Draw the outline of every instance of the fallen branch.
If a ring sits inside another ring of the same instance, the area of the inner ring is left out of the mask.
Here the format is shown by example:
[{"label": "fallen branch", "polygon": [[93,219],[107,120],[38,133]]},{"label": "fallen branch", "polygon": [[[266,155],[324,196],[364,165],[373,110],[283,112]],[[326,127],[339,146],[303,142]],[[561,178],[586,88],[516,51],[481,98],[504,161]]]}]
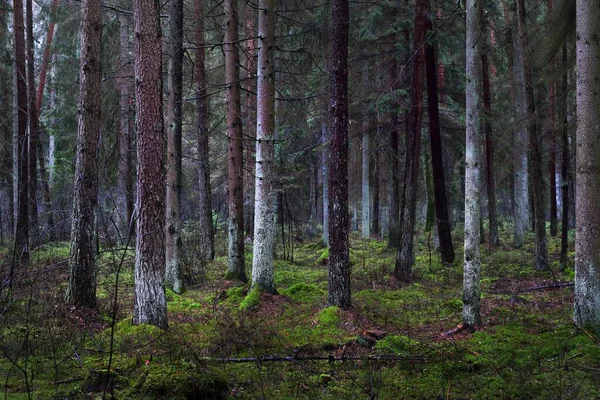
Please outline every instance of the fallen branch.
[{"label": "fallen branch", "polygon": [[58,381],[53,382],[54,385],[58,385],[76,382],[85,380],[84,379],[84,378],[80,376],[77,376]]},{"label": "fallen branch", "polygon": [[235,363],[250,363],[273,362],[287,362],[310,361],[327,361],[331,362],[340,361],[358,361],[362,360],[375,361],[406,361],[407,359],[416,360],[424,360],[424,356],[398,356],[392,355],[370,356],[348,356],[336,357],[332,355],[328,356],[275,356],[249,357],[236,357],[224,358],[202,357],[196,357],[198,361]]},{"label": "fallen branch", "polygon": [[539,286],[528,289],[525,289],[518,292],[520,293],[529,292],[533,291],[546,290],[555,289],[573,286],[575,284],[572,282],[557,282],[557,283],[549,285]]}]

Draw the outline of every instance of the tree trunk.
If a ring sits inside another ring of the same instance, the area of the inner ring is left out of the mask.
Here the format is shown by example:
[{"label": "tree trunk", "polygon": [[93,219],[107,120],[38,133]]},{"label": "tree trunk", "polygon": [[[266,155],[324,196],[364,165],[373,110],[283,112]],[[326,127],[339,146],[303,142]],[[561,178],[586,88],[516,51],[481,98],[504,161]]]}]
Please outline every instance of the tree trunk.
[{"label": "tree trunk", "polygon": [[228,233],[228,266],[227,277],[245,282],[247,281],[244,259],[244,231],[243,192],[243,141],[240,100],[239,63],[239,55],[237,47],[238,35],[238,13],[237,0],[224,0],[226,18],[225,35],[225,75],[227,94],[227,124],[228,146],[228,198],[229,210]]},{"label": "tree trunk", "polygon": [[26,46],[27,54],[27,80],[28,102],[28,183],[28,196],[29,218],[30,226],[29,230],[30,246],[36,246],[39,242],[39,223],[37,203],[37,167],[38,131],[39,127],[38,114],[36,107],[36,100],[35,77],[34,54],[33,19],[33,0],[26,0],[26,14],[27,36]]},{"label": "tree trunk", "polygon": [[2,148],[0,156],[2,161],[1,168],[2,189],[6,190],[6,202],[2,204],[1,218],[4,224],[2,229],[6,229],[6,236],[11,237],[14,231],[14,205],[13,178],[14,180],[12,142],[13,120],[12,108],[13,100],[13,80],[11,76],[12,69],[12,65],[6,61],[12,58],[9,52],[8,43],[8,13],[9,7],[8,3],[3,0],[0,3],[0,57],[3,61],[0,65],[0,104],[4,104],[0,109],[0,139],[4,144]]},{"label": "tree trunk", "polygon": [[518,0],[518,24],[520,51],[524,68],[524,85],[521,89],[526,91],[524,104],[527,110],[527,125],[529,140],[529,146],[531,166],[531,175],[536,178],[532,180],[536,242],[536,268],[540,270],[549,269],[546,231],[545,222],[545,209],[544,205],[540,138],[538,138],[538,126],[535,108],[534,92],[533,83],[531,77],[532,69],[531,64],[526,57],[528,46],[526,26],[526,18],[524,0]]},{"label": "tree trunk", "polygon": [[120,31],[120,73],[118,81],[120,96],[120,119],[119,144],[119,161],[118,165],[119,177],[119,202],[119,214],[121,217],[122,238],[124,242],[127,236],[132,233],[129,230],[133,213],[133,207],[134,203],[133,194],[133,181],[131,147],[133,131],[131,122],[130,101],[130,73],[131,75],[129,48],[129,31],[130,19],[126,14],[119,15]]},{"label": "tree trunk", "polygon": [[164,329],[168,328],[166,301],[164,286],[165,274],[165,256],[164,243],[165,209],[164,132],[162,112],[162,47],[160,23],[160,4],[158,0],[134,0],[134,64],[136,83],[137,178],[137,216],[135,276],[135,298],[133,324],[150,324]]},{"label": "tree trunk", "polygon": [[102,17],[101,0],[82,0],[82,15],[80,50],[80,84],[77,144],[72,224],[71,231],[71,249],[69,261],[69,284],[67,292],[67,302],[73,305],[87,307],[96,307],[96,268],[97,246],[96,211],[98,192],[98,162],[97,158],[100,134],[101,96],[101,55]]},{"label": "tree trunk", "polygon": [[[17,195],[17,199],[16,203],[18,208],[16,225],[15,240],[16,262],[26,265],[29,260],[29,234],[28,191],[29,187],[28,182],[28,147],[27,135],[28,111],[26,73],[25,40],[24,28],[23,5],[22,0],[13,0],[13,16],[15,60],[16,88],[17,122],[17,166],[18,172]],[[11,282],[13,275],[11,269]]]},{"label": "tree trunk", "polygon": [[256,10],[255,5],[248,2],[245,6],[245,27],[246,45],[245,52],[246,56],[245,65],[245,75],[243,88],[244,96],[244,104],[242,108],[242,122],[246,128],[245,134],[246,138],[243,145],[245,156],[244,161],[245,165],[244,174],[244,213],[245,217],[244,227],[246,232],[246,236],[252,239],[254,232],[255,207],[254,203],[255,193],[255,167],[256,133],[255,129],[256,125],[256,98],[254,94],[256,91],[256,74],[257,68],[255,60],[256,54],[256,30],[255,26]]},{"label": "tree trunk", "polygon": [[[485,118],[484,118],[486,166],[486,180],[488,203],[489,235],[489,244],[492,248],[500,244],[498,229],[496,207],[496,191],[494,157],[495,145],[492,124],[492,100],[490,80],[490,68],[488,58],[488,43],[486,39],[484,46],[486,47],[481,53],[482,79],[483,93],[483,101]],[[482,17],[482,30],[485,32],[486,26]],[[487,37],[484,32],[484,37]]]},{"label": "tree trunk", "polygon": [[[549,167],[550,211],[550,235],[556,238],[558,231],[557,204],[557,196],[556,167],[556,107],[555,109],[557,84],[552,74],[548,83],[548,90],[549,106],[548,110],[550,127],[548,132],[550,145],[550,155],[548,163]],[[547,0],[547,12],[548,16],[552,14],[553,8],[553,1]],[[550,63],[551,75],[556,66],[556,58],[553,54]]]},{"label": "tree trunk", "polygon": [[373,207],[372,216],[372,232],[374,235],[378,235],[380,231],[381,218],[380,211],[380,207],[381,197],[380,193],[381,189],[381,184],[380,177],[381,179],[380,158],[380,147],[378,146],[374,149],[373,176],[373,200],[372,209]]},{"label": "tree trunk", "polygon": [[182,245],[181,230],[182,226],[180,209],[181,205],[182,179],[182,109],[183,47],[183,0],[170,0],[169,15],[169,35],[170,55],[168,67],[168,98],[166,122],[167,130],[166,216],[165,243],[166,268],[165,285],[176,293],[181,293],[184,289],[182,273],[181,256]]},{"label": "tree trunk", "polygon": [[322,192],[323,204],[322,206],[323,210],[323,241],[328,247],[329,243],[329,145],[330,147],[326,113],[324,113],[322,123],[321,132],[322,150],[321,154],[322,160],[321,159],[322,167],[322,182],[323,188]]},{"label": "tree trunk", "polygon": [[[362,166],[361,170],[362,174],[362,197],[361,201],[362,211],[362,217],[361,230],[362,238],[370,238],[370,232],[370,167],[369,133],[370,127],[368,117],[365,112],[366,108],[366,104],[363,104],[362,123]],[[364,86],[368,81],[368,72],[363,72],[363,93],[367,91]]]},{"label": "tree trunk", "polygon": [[258,66],[256,150],[255,207],[254,241],[252,271],[252,285],[261,291],[269,293],[276,293],[274,278],[273,251],[275,230],[273,181],[275,160],[274,155],[274,129],[275,83],[274,71],[275,13],[275,0],[259,0],[258,44]]},{"label": "tree trunk", "polygon": [[562,210],[561,214],[562,219],[561,224],[561,252],[560,261],[561,269],[566,269],[568,258],[568,242],[569,220],[569,212],[571,199],[569,197],[569,186],[572,185],[569,178],[570,174],[569,170],[570,158],[570,150],[569,137],[567,125],[568,121],[568,103],[567,99],[568,87],[568,63],[567,46],[565,42],[562,51],[562,64],[564,70],[562,80],[562,84],[559,109],[561,110],[562,121],[561,134],[561,149],[562,153],[561,184]]},{"label": "tree trunk", "polygon": [[412,71],[411,94],[409,128],[407,138],[407,144],[406,167],[405,171],[403,205],[401,212],[401,223],[400,246],[397,253],[394,276],[402,282],[410,282],[412,278],[412,266],[414,259],[414,251],[413,247],[416,212],[416,202],[417,198],[421,141],[421,131],[425,61],[424,56],[423,44],[425,40],[425,32],[427,20],[427,16],[425,12],[427,0],[415,0],[415,23],[413,47],[414,54],[412,61]]},{"label": "tree trunk", "polygon": [[435,205],[435,211],[442,263],[447,266],[451,265],[454,261],[455,255],[452,241],[446,193],[444,167],[440,124],[436,69],[436,50],[433,44],[425,44],[426,71],[428,102],[429,128],[434,191]]},{"label": "tree trunk", "polygon": [[576,51],[577,85],[577,114],[578,122],[576,138],[577,150],[576,198],[575,283],[574,322],[578,325],[590,328],[596,335],[600,333],[600,208],[597,203],[600,193],[600,128],[597,119],[600,114],[600,66],[597,62],[600,58],[600,3],[581,0],[577,0],[576,5],[577,15],[576,19],[577,29]]},{"label": "tree trunk", "polygon": [[513,203],[514,225],[514,246],[518,248],[523,246],[529,221],[529,189],[528,178],[529,170],[528,162],[529,140],[527,128],[527,108],[526,104],[527,100],[525,84],[525,71],[524,56],[520,45],[519,30],[513,25],[513,31],[512,35],[513,43],[513,75],[515,90],[513,103],[516,125],[514,141],[514,160],[513,164],[514,172],[514,196]]},{"label": "tree trunk", "polygon": [[198,47],[196,51],[195,59],[196,63],[196,87],[197,127],[198,171],[199,193],[199,238],[200,256],[203,261],[209,261],[214,259],[214,232],[212,220],[212,211],[209,156],[208,100],[207,93],[206,65],[205,60],[205,34],[204,21],[203,0],[196,0],[195,5],[196,25],[195,40]]},{"label": "tree trunk", "polygon": [[480,55],[480,40],[482,36],[480,19],[482,14],[482,2],[478,0],[467,0],[466,5],[467,18],[466,49],[466,141],[465,164],[465,223],[464,246],[463,299],[463,326],[476,327],[481,324],[480,307],[481,288],[480,279],[480,246],[481,180],[480,172],[482,157],[481,151],[482,141],[480,127],[481,60]]},{"label": "tree trunk", "polygon": [[[399,219],[400,215],[400,157],[399,134],[401,127],[399,116],[399,99],[396,98],[393,103],[391,114],[390,147],[391,153],[390,157],[391,181],[390,212],[389,223],[388,248],[397,247],[399,240],[399,236],[400,223]],[[391,65],[390,72],[390,78],[392,87],[394,91],[399,89],[399,65],[398,61],[394,60]]]},{"label": "tree trunk", "polygon": [[348,234],[349,228],[348,211],[348,61],[349,17],[349,5],[348,0],[331,0],[330,64],[329,131],[331,135],[329,162],[330,171],[329,180],[329,231],[330,235],[328,294],[329,304],[347,310],[351,305],[350,271]]}]

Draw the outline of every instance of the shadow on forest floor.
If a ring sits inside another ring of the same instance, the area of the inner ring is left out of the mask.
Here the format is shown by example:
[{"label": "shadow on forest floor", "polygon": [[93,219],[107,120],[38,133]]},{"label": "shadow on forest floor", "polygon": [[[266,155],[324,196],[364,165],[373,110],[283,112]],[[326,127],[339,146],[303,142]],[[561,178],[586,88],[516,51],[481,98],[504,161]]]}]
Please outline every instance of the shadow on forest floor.
[{"label": "shadow on forest floor", "polygon": [[[461,311],[462,257],[459,237],[455,237],[457,260],[454,267],[442,267],[438,256],[424,238],[418,238],[413,284],[401,285],[392,278],[395,254],[384,241],[351,239],[353,307],[348,312],[327,306],[327,250],[315,240],[295,243],[294,262],[277,259],[275,278],[279,293],[247,299],[248,288],[222,279],[227,258],[222,254],[202,268],[188,261],[187,269],[204,280],[180,295],[167,291],[170,329],[165,332],[150,326],[132,326],[129,320],[133,299],[133,253],[128,254],[120,278],[113,364],[108,386],[106,370],[110,351],[110,327],[116,268],[122,251],[102,252],[98,284],[99,310],[79,310],[63,305],[67,278],[68,244],[58,242],[35,251],[32,266],[18,275],[11,302],[1,304],[0,369],[3,389],[0,399],[57,399],[102,398],[104,387],[108,387],[105,398],[132,399],[279,398],[342,399],[499,399],[530,399],[597,398],[600,394],[600,348],[595,337],[572,326],[572,268],[560,273],[558,265],[558,239],[550,238],[551,271],[534,271],[532,236],[522,250],[505,245],[493,250],[482,245],[482,330],[446,337],[442,334],[459,324]],[[247,248],[247,267],[251,266],[251,248]]]}]

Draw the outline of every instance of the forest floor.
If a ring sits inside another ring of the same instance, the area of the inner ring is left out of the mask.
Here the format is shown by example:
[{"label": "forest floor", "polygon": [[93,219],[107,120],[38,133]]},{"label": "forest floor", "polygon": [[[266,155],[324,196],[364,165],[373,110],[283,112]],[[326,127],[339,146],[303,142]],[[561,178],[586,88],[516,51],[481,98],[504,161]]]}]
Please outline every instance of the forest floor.
[{"label": "forest floor", "polygon": [[[598,338],[572,324],[573,278],[572,265],[561,273],[558,263],[560,239],[550,237],[551,271],[535,271],[532,235],[523,249],[512,249],[509,234],[504,232],[503,245],[493,250],[482,244],[482,304],[483,326],[477,331],[446,335],[461,321],[462,248],[459,236],[454,238],[458,256],[454,267],[443,267],[430,239],[418,237],[414,282],[406,286],[391,278],[396,252],[387,248],[386,241],[351,239],[353,307],[348,312],[327,306],[327,250],[317,241],[296,242],[283,259],[277,259],[275,279],[279,295],[248,295],[248,288],[222,278],[226,265],[223,240],[216,260],[200,270],[190,255],[185,264],[203,283],[190,287],[181,295],[168,291],[169,328],[166,332],[150,326],[133,326],[130,321],[133,298],[133,252],[120,249],[102,249],[98,279],[99,309],[93,312],[64,306],[67,273],[68,243],[52,243],[34,251],[30,268],[18,272],[10,303],[5,296],[0,306],[0,399],[203,399],[207,398],[276,399],[585,399],[600,397],[600,348]],[[3,250],[5,280],[9,256]],[[114,331],[110,328],[114,309],[117,313]],[[247,247],[247,265],[250,269],[252,251]],[[112,307],[117,286],[117,307]]]}]

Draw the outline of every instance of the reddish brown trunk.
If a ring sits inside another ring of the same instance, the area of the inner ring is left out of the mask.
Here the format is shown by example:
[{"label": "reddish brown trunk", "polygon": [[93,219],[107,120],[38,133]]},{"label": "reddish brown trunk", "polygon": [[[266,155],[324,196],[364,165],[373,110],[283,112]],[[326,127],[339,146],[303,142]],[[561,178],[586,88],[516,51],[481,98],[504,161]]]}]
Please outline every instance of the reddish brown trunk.
[{"label": "reddish brown trunk", "polygon": [[416,215],[416,206],[421,144],[421,132],[424,77],[424,49],[425,33],[427,18],[425,11],[427,0],[416,0],[415,7],[415,25],[413,43],[412,74],[409,126],[407,138],[407,148],[403,205],[401,213],[401,233],[400,246],[397,255],[394,276],[402,282],[410,282],[412,278],[412,266],[414,258],[414,251],[413,246]]},{"label": "reddish brown trunk", "polygon": [[256,104],[255,106],[256,98],[254,94],[256,91],[256,67],[255,63],[256,43],[256,38],[255,19],[256,9],[250,4],[246,4],[245,13],[246,58],[245,62],[244,97],[244,105],[242,109],[242,120],[246,129],[246,134],[247,140],[244,141],[245,157],[245,171],[244,182],[245,186],[244,195],[244,211],[245,217],[244,226],[248,237],[252,238],[254,233],[254,208],[255,172]]},{"label": "reddish brown trunk", "polygon": [[331,7],[330,62],[330,86],[329,119],[330,146],[329,159],[329,275],[328,283],[329,295],[329,304],[347,310],[351,305],[350,271],[348,235],[349,231],[348,207],[348,56],[349,22],[349,7],[348,0],[331,0]]},{"label": "reddish brown trunk", "polygon": [[36,107],[36,103],[34,55],[33,20],[32,0],[26,0],[27,43],[26,41],[27,57],[27,79],[28,101],[28,186],[28,200],[30,228],[30,245],[34,246],[38,244],[39,238],[37,199],[37,171],[38,129],[38,113]]}]

